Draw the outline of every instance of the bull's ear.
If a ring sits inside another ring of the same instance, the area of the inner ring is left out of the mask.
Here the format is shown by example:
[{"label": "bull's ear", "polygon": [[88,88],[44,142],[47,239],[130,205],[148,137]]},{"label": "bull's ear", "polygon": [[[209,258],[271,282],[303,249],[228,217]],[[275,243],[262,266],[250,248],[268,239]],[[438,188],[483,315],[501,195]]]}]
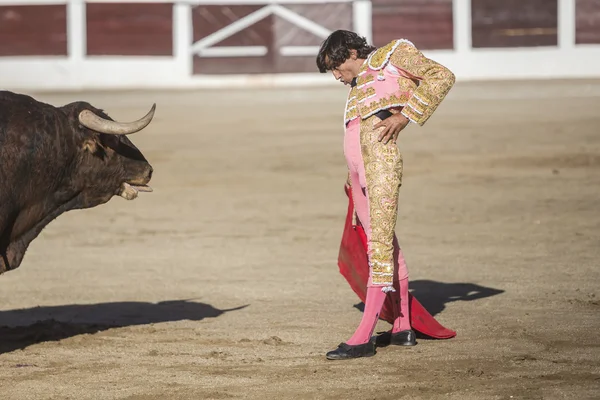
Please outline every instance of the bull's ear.
[{"label": "bull's ear", "polygon": [[92,154],[95,154],[98,150],[98,144],[95,140],[91,139],[85,139],[83,143],[82,147],[84,151],[86,151]]},{"label": "bull's ear", "polygon": [[82,151],[87,152],[92,155],[101,159],[105,159],[106,155],[106,150],[103,145],[99,142],[97,138],[88,138],[83,141],[82,146]]}]

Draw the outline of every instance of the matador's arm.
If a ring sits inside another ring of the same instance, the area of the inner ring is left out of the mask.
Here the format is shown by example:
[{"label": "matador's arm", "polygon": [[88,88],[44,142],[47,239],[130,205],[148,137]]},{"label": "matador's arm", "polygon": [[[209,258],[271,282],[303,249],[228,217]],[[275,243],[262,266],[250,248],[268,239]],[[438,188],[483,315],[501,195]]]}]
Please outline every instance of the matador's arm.
[{"label": "matador's arm", "polygon": [[421,81],[419,85],[401,112],[406,117],[412,122],[422,126],[426,122],[449,92],[455,82],[455,75],[446,67],[426,57],[410,42],[404,41],[395,49],[390,58],[390,63],[397,68],[407,72]]}]

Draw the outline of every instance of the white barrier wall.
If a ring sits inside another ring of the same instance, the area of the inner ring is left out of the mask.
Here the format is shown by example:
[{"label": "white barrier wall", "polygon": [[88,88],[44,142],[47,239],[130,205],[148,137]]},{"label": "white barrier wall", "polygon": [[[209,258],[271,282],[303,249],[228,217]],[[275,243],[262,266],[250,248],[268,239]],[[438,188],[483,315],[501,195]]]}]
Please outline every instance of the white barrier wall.
[{"label": "white barrier wall", "polygon": [[[322,40],[335,28],[325,26],[294,11],[294,5],[322,5],[324,1],[308,0],[226,0],[204,1],[182,0],[172,4],[172,54],[163,56],[128,56],[86,55],[86,8],[92,3],[164,3],[168,0],[92,0],[0,0],[0,6],[66,4],[67,50],[64,56],[0,56],[0,87],[15,90],[54,90],[146,88],[184,88],[258,85],[263,86],[280,85],[335,84],[329,75],[316,73],[208,74],[193,72],[194,57],[229,57],[234,63],[236,57],[264,56],[268,49],[263,46],[214,46],[220,40],[234,35],[264,17],[275,15]],[[575,0],[558,0],[558,45],[553,47],[495,48],[472,48],[471,43],[471,0],[455,0],[452,4],[453,36],[454,45],[452,50],[424,50],[425,54],[452,69],[460,81],[480,80],[557,78],[600,78],[600,44],[575,44]],[[253,5],[257,10],[198,40],[193,39],[192,8],[200,4],[209,5]],[[346,28],[355,30],[368,38],[372,37],[371,1],[363,0],[326,0],[327,4],[345,3],[352,12]],[[318,46],[285,46],[278,49],[278,56],[287,58],[314,56]]]}]

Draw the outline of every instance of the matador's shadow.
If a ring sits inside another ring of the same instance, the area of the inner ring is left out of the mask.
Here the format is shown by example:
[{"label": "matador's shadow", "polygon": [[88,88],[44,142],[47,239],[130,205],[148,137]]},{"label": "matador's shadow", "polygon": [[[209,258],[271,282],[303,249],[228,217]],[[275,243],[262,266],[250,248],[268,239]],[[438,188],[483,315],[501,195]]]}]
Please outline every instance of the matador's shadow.
[{"label": "matador's shadow", "polygon": [[[447,303],[458,301],[472,301],[504,293],[505,290],[490,288],[471,283],[446,283],[429,280],[416,280],[409,282],[409,290],[427,310],[433,316],[435,316],[444,310]],[[355,305],[361,312],[365,310],[362,302]]]},{"label": "matador's shadow", "polygon": [[215,318],[227,312],[243,309],[246,305],[231,309],[221,310],[208,304],[184,300],[173,300],[156,303],[140,302],[122,302],[81,305],[68,305],[39,307],[24,309],[0,311],[0,354],[9,352],[19,349],[23,349],[33,344],[49,341],[56,341],[82,334],[91,334],[114,328],[165,322],[185,320],[199,321],[205,318]]}]

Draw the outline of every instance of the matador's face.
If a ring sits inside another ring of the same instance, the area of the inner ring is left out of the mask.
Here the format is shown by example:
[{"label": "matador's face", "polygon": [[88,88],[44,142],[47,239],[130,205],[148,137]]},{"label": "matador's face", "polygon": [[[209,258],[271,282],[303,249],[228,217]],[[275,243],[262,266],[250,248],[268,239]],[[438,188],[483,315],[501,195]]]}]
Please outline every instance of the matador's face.
[{"label": "matador's face", "polygon": [[341,82],[345,85],[349,85],[352,81],[357,75],[364,60],[358,58],[356,50],[350,50],[350,57],[343,63],[331,69],[333,75],[335,79]]}]

